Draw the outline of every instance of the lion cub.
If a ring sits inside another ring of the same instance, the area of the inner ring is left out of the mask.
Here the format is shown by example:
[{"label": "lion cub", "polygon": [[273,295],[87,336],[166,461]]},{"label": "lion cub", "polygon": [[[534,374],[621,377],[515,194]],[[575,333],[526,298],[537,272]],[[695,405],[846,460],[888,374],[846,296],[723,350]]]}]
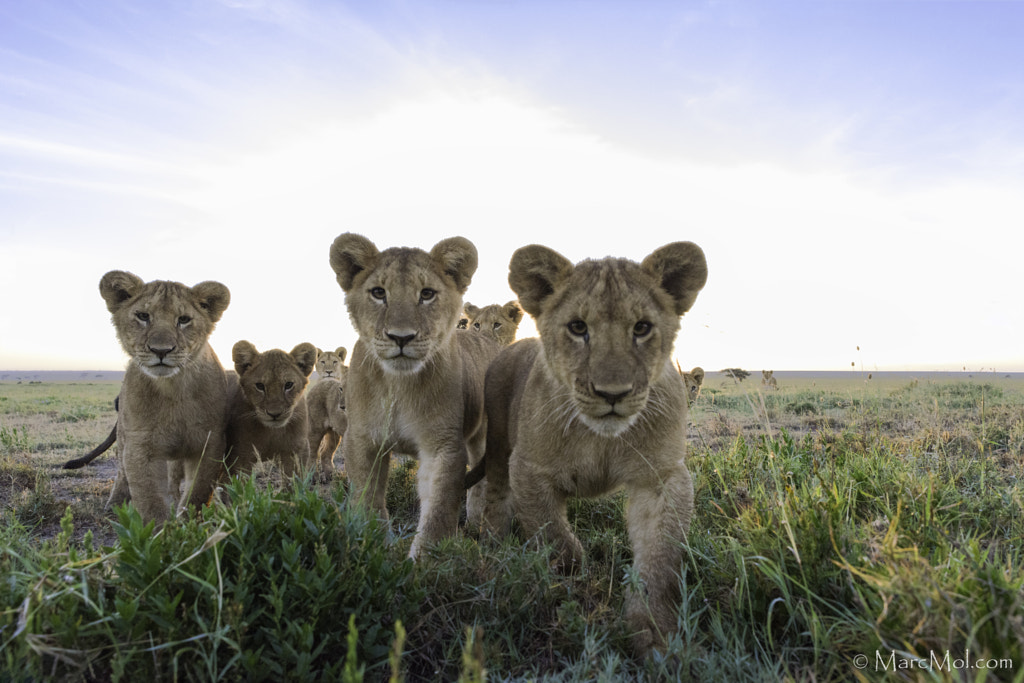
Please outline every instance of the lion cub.
[{"label": "lion cub", "polygon": [[456,532],[464,490],[463,481],[468,461],[475,463],[482,457],[485,435],[483,388],[485,368],[501,347],[484,335],[455,329],[463,307],[463,296],[477,267],[477,251],[471,242],[459,236],[442,240],[428,252],[415,248],[390,248],[380,252],[370,239],[348,232],[337,237],[330,249],[330,264],[343,291],[350,318],[359,336],[352,351],[346,389],[348,426],[341,449],[351,486],[350,495],[387,519],[385,495],[392,451],[417,455],[420,517],[409,555],[414,559],[424,547]]},{"label": "lion cub", "polygon": [[699,366],[695,367],[689,372],[683,372],[676,364],[683,378],[687,391],[687,402],[688,406],[692,406],[699,397],[705,375],[705,371]]},{"label": "lion cub", "polygon": [[[687,388],[670,359],[682,316],[692,306],[707,277],[706,259],[697,245],[679,241],[656,250],[639,264],[625,259],[588,260],[576,265],[547,247],[532,245],[517,250],[510,261],[509,283],[526,312],[535,318],[540,338],[522,340],[504,348],[488,369],[486,380],[487,439],[485,460],[486,492],[484,527],[495,533],[507,533],[513,511],[526,535],[540,535],[555,547],[560,565],[580,565],[584,551],[566,519],[568,497],[595,497],[624,488],[628,495],[627,526],[633,553],[634,569],[644,589],[628,593],[625,618],[634,631],[634,647],[641,653],[662,644],[675,627],[678,604],[678,573],[693,507],[693,487],[686,464]],[[480,469],[475,468],[466,479],[470,485]]]},{"label": "lion cub", "polygon": [[334,352],[317,349],[316,371],[319,379],[330,378],[340,378],[347,369],[344,364],[344,360],[347,354],[347,349],[344,347],[337,347]]},{"label": "lion cub", "polygon": [[309,438],[310,456],[323,477],[334,471],[333,456],[345,434],[348,420],[345,410],[345,388],[348,368],[342,363],[347,351],[344,347],[340,347],[334,352],[320,352],[317,361],[317,371],[321,378],[310,386],[306,393],[309,425]]},{"label": "lion cub", "polygon": [[503,304],[492,304],[481,308],[467,302],[464,306],[466,324],[462,327],[489,335],[502,346],[506,346],[512,343],[515,339],[519,324],[523,317],[523,311],[518,302],[513,300]]},{"label": "lion cub", "polygon": [[241,340],[233,346],[232,355],[237,376],[230,375],[231,384],[228,401],[228,451],[225,461],[228,473],[232,476],[251,472],[258,460],[276,460],[286,479],[310,466],[307,408],[304,391],[315,364],[317,355],[316,347],[309,343],[300,343],[289,353],[276,349],[261,353],[249,341]]},{"label": "lion cub", "polygon": [[[230,302],[229,288],[218,282],[206,281],[191,287],[172,281],[154,281],[147,283],[132,273],[112,270],[103,276],[98,287],[112,318],[118,340],[130,358],[117,401],[116,435],[118,468],[108,507],[131,499],[144,521],[164,522],[177,508],[186,504],[202,505],[208,501],[220,472],[225,441],[225,410],[226,384],[224,370],[207,339]],[[183,496],[178,490],[181,479],[185,483]]]}]

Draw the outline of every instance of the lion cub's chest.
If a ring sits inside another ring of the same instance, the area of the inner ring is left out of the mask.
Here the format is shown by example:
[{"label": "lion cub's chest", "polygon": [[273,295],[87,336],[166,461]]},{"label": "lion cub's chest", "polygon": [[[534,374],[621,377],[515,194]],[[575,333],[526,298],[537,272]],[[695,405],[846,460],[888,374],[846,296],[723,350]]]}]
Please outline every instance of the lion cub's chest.
[{"label": "lion cub's chest", "polygon": [[535,367],[525,391],[535,391],[543,400],[531,402],[531,408],[524,411],[519,420],[515,448],[567,495],[588,497],[608,494],[623,488],[658,486],[665,478],[685,466],[685,436],[679,419],[671,419],[671,413],[678,411],[685,417],[684,395],[678,390],[665,390],[659,386],[653,388],[660,410],[648,404],[644,409],[639,420],[621,436],[611,437],[596,434],[580,420],[566,414],[557,417],[537,411],[553,404],[559,388],[552,384],[549,373],[539,372]]}]

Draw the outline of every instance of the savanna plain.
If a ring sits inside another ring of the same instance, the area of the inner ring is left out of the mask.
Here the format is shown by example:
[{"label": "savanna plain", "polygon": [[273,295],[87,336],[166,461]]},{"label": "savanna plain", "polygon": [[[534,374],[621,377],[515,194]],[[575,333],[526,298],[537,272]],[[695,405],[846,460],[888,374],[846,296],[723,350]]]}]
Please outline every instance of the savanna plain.
[{"label": "savanna plain", "polygon": [[416,523],[415,461],[396,459],[389,484],[390,526],[346,506],[343,468],[329,480],[283,481],[270,465],[227,487],[230,499],[184,515],[155,533],[130,507],[103,510],[116,470],[111,452],[79,471],[59,467],[102,441],[114,423],[118,381],[0,381],[0,680],[136,681],[267,680],[657,681],[1024,680],[1024,374],[847,373],[776,373],[777,390],[762,384],[756,371],[743,381],[710,371],[690,415],[688,462],[695,484],[696,507],[680,577],[679,629],[663,653],[635,660],[620,616],[631,563],[623,496],[572,502],[569,517],[587,552],[582,570],[566,576],[551,569],[545,547],[517,535],[497,542],[461,532],[412,563],[406,557]]}]

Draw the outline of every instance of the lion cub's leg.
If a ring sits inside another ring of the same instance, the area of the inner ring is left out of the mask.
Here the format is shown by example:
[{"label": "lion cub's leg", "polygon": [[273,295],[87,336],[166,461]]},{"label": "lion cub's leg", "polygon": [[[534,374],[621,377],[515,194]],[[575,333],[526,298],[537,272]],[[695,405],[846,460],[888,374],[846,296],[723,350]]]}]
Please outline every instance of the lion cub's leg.
[{"label": "lion cub's leg", "polygon": [[114,483],[106,504],[104,509],[109,510],[118,505],[120,505],[131,500],[130,490],[124,469],[124,464],[122,440],[118,440],[116,454],[118,464]]},{"label": "lion cub's leg", "polygon": [[634,631],[633,646],[638,653],[645,653],[652,647],[663,646],[667,635],[675,631],[679,604],[679,571],[683,559],[685,539],[693,509],[693,486],[688,470],[681,462],[677,468],[665,475],[663,486],[639,488],[628,491],[627,525],[634,557],[633,566],[642,588],[639,592],[632,590],[627,594],[625,614],[627,622]]},{"label": "lion cub's leg", "polygon": [[[476,486],[471,487],[466,493],[467,528],[475,531],[480,529],[485,516],[488,490],[485,481]],[[484,425],[471,439],[467,440],[468,461],[471,467],[476,466],[483,457],[486,437],[486,419]]]},{"label": "lion cub's leg", "polygon": [[390,467],[391,451],[382,444],[376,443],[364,433],[353,434],[350,429],[342,443],[346,472],[350,482],[349,499],[355,504],[367,507],[384,520],[388,519],[386,504],[387,483]]},{"label": "lion cub's leg", "polygon": [[176,500],[171,495],[168,476],[168,464],[166,458],[150,456],[148,457],[124,458],[124,470],[133,503],[144,521],[156,520],[159,525],[174,513]]},{"label": "lion cub's leg", "polygon": [[313,439],[310,440],[311,452],[314,456],[315,463],[322,473],[331,473],[334,469],[334,455],[340,444],[341,439],[337,433],[332,429],[328,429],[322,434],[317,446],[317,450],[312,449]]},{"label": "lion cub's leg", "polygon": [[[513,510],[509,471],[509,459],[510,451],[507,440],[498,428],[491,426],[488,430],[485,451],[486,455],[485,478],[474,487],[484,489],[484,506],[479,529],[482,533],[500,537],[507,535],[510,531],[513,517]],[[469,529],[478,530],[477,526],[470,524]]]},{"label": "lion cub's leg", "polygon": [[415,559],[423,547],[430,545],[446,537],[454,536],[457,530],[459,514],[465,494],[463,485],[466,469],[467,455],[464,448],[457,452],[438,453],[420,452],[417,481],[420,512],[417,530],[408,556]]},{"label": "lion cub's leg", "polygon": [[581,543],[573,533],[567,519],[567,495],[553,487],[547,474],[535,469],[513,449],[510,471],[512,501],[515,514],[525,534],[530,537],[538,534],[555,548],[557,555],[554,566],[572,571],[582,565],[583,549]]}]

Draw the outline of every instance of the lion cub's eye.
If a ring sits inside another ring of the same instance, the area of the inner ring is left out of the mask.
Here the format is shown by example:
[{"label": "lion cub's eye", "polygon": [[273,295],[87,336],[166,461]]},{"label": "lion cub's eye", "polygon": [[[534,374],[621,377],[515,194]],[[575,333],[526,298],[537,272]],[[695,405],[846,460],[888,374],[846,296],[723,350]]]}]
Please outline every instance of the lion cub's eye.
[{"label": "lion cub's eye", "polygon": [[571,322],[567,326],[571,334],[578,336],[585,336],[588,332],[587,324],[581,320],[575,320]]},{"label": "lion cub's eye", "polygon": [[420,293],[420,301],[425,302],[430,301],[434,299],[436,295],[436,291],[428,288],[423,288]]},{"label": "lion cub's eye", "polygon": [[284,387],[285,391],[290,391],[294,387],[294,383],[290,381],[289,381],[285,383]]},{"label": "lion cub's eye", "polygon": [[386,300],[386,290],[381,287],[375,287],[370,290],[371,296],[376,299],[382,301]]},{"label": "lion cub's eye", "polygon": [[179,317],[177,321],[179,326],[183,327],[189,324],[192,320],[191,316],[184,315]]},{"label": "lion cub's eye", "polygon": [[643,337],[650,333],[653,328],[653,324],[647,321],[639,321],[634,325],[633,332],[634,336],[639,337]]},{"label": "lion cub's eye", "polygon": [[141,322],[150,322],[150,313],[140,311],[135,313],[136,318]]},{"label": "lion cub's eye", "polygon": [[494,324],[493,322],[493,328],[494,330],[498,330],[503,325],[499,322],[495,322]]},{"label": "lion cub's eye", "polygon": [[473,325],[475,329],[479,330],[481,326],[480,327],[480,323],[476,322]]},{"label": "lion cub's eye", "polygon": [[262,393],[265,393],[265,385],[262,383],[255,383],[255,388]]}]

